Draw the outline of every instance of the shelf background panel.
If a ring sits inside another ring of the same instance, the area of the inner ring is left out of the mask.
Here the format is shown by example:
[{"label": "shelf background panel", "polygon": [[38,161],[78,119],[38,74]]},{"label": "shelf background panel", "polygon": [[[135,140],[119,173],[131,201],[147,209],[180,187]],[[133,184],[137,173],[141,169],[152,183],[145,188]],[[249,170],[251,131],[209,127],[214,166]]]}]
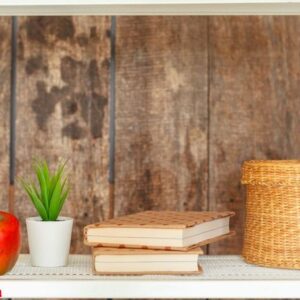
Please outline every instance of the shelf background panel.
[{"label": "shelf background panel", "polygon": [[300,122],[296,112],[300,110],[299,93],[299,72],[298,63],[300,58],[296,50],[300,45],[300,17],[210,17],[209,22],[209,35],[210,39],[209,52],[209,81],[210,85],[209,108],[210,113],[209,130],[209,209],[214,210],[228,209],[236,211],[237,215],[232,221],[238,234],[233,238],[210,246],[210,253],[216,254],[229,253],[237,253],[241,252],[243,229],[245,190],[240,183],[240,168],[243,161],[250,159],[286,159],[299,157],[300,151],[300,138],[299,134]]},{"label": "shelf background panel", "polygon": [[[15,210],[23,225],[23,252],[28,251],[24,219],[35,214],[32,205],[17,183],[17,177],[29,174],[32,156],[43,156],[53,163],[61,156],[69,159],[72,191],[63,213],[75,217],[72,253],[90,252],[82,243],[82,229],[84,225],[110,217],[110,200],[114,200],[114,215],[120,215],[147,209],[208,210],[235,210],[238,214],[233,220],[233,228],[238,232],[234,238],[210,246],[208,253],[237,254],[241,252],[244,209],[244,190],[239,182],[241,162],[247,159],[273,159],[298,158],[300,154],[299,128],[299,75],[300,17],[231,17],[225,16],[203,17],[199,16],[179,17],[116,17],[116,45],[112,50],[112,17],[77,17],[18,17],[18,28],[16,150],[16,185]],[[1,17],[0,62],[0,103],[3,114],[0,125],[0,134],[3,142],[0,147],[2,199],[0,209],[6,209],[8,205],[9,135],[10,43],[11,18]],[[115,176],[111,182],[113,188],[109,194],[108,173],[114,167],[108,159],[109,145],[109,123],[115,121]],[[111,89],[113,84],[116,89],[116,119],[110,119]],[[115,82],[110,63],[112,59],[116,62]]]},{"label": "shelf background panel", "polygon": [[116,79],[117,94],[116,99],[116,211],[116,215],[151,209],[158,210],[206,210],[207,206],[207,51],[207,18],[197,17],[117,17],[116,64],[117,62]]},{"label": "shelf background panel", "polygon": [[[1,141],[0,148],[0,186],[1,190],[0,203],[0,210],[8,210],[9,204],[9,200],[12,204],[13,198],[13,193],[9,194],[9,158],[10,154],[9,149],[9,141],[10,125],[9,121],[10,105],[10,88],[11,66],[11,25],[12,19],[9,17],[1,17],[0,20],[0,137]],[[10,191],[13,192],[13,189]]]},{"label": "shelf background panel", "polygon": [[[17,101],[17,133],[16,176],[26,176],[31,173],[32,158],[37,157],[45,158],[54,166],[60,158],[67,159],[71,184],[71,193],[64,207],[62,214],[74,217],[75,221],[73,232],[71,252],[82,253],[91,251],[83,245],[83,229],[84,225],[107,218],[108,214],[108,185],[107,181],[108,167],[108,121],[110,40],[107,32],[110,28],[110,18],[106,17],[19,17],[19,39]],[[16,190],[16,214],[21,219],[23,226],[23,252],[28,252],[25,227],[25,218],[36,214],[31,203],[18,184]]]}]

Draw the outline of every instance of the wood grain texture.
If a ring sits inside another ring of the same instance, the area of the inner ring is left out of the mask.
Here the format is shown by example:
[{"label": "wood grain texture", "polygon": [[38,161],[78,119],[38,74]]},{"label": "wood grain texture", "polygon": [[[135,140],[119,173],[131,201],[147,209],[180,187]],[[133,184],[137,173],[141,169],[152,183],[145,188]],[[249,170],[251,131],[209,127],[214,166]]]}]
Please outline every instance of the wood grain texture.
[{"label": "wood grain texture", "polygon": [[0,17],[0,138],[1,142],[0,147],[0,187],[1,191],[0,200],[0,210],[8,210],[8,201],[9,179],[9,120],[10,98],[10,82],[11,60],[11,17]]},{"label": "wood grain texture", "polygon": [[117,17],[116,63],[117,67],[116,126],[116,164],[115,209],[116,215],[121,215],[149,209],[158,210],[206,210],[207,179],[207,18],[199,17]]},{"label": "wood grain texture", "polygon": [[299,52],[300,42],[300,17],[210,17],[209,22],[209,40],[210,72],[209,76],[210,88],[210,115],[209,154],[210,158],[209,179],[209,209],[234,210],[237,214],[233,221],[237,233],[236,238],[209,246],[209,253],[214,254],[240,253],[242,245],[243,222],[244,216],[244,195],[240,183],[240,168],[243,161],[250,159],[276,159],[299,158],[300,152],[300,138],[299,134],[300,124],[299,112],[300,108],[299,72],[300,58]]},{"label": "wood grain texture", "polygon": [[[110,18],[106,17],[22,17],[19,22],[18,92],[17,131],[17,176],[26,176],[32,174],[31,166],[32,158],[39,157],[46,158],[52,166],[56,165],[60,158],[69,159],[68,164],[71,188],[71,193],[63,210],[63,215],[72,216],[75,220],[71,252],[89,252],[88,248],[83,246],[83,226],[106,218],[108,214],[108,189],[107,178],[108,162],[107,158],[108,148],[108,86],[110,50],[109,34],[110,24]],[[35,210],[23,191],[18,187],[16,198],[17,204],[17,214],[22,220],[25,229],[24,218],[36,215]],[[24,239],[23,251],[28,250],[25,232]]]},{"label": "wood grain texture", "polygon": [[[115,215],[121,215],[149,209],[160,210],[234,210],[238,215],[232,220],[238,234],[235,238],[209,246],[210,253],[241,253],[244,210],[244,195],[240,183],[240,166],[245,159],[299,158],[300,152],[299,84],[300,80],[300,17],[117,17],[116,77],[116,169],[115,188]],[[17,177],[30,174],[31,159],[35,156],[47,158],[53,166],[60,157],[69,159],[69,168],[71,175],[72,192],[63,214],[75,217],[72,252],[88,252],[82,241],[82,229],[84,225],[107,218],[109,209],[109,187],[107,181],[108,157],[108,100],[110,45],[110,17],[21,17],[19,21],[18,93],[17,104]],[[0,198],[0,209],[7,209],[8,163],[10,60],[10,18],[0,18],[0,136],[2,141],[0,149],[0,185],[4,191]],[[22,219],[37,214],[22,190],[17,185],[16,198],[16,213]],[[27,251],[26,233],[24,229],[23,251]]]}]

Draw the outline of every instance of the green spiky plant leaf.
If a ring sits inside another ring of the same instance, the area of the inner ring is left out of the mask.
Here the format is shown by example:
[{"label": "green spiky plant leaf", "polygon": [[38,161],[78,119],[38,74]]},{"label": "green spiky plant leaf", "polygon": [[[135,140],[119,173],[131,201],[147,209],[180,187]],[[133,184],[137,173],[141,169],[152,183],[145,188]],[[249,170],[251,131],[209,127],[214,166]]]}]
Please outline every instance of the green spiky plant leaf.
[{"label": "green spiky plant leaf", "polygon": [[67,197],[69,193],[69,186],[67,180],[65,176],[65,170],[66,162],[60,163],[57,168],[52,174],[47,163],[45,160],[40,161],[36,160],[33,164],[33,169],[37,178],[38,185],[31,181],[27,181],[22,178],[20,179],[20,183],[32,202],[41,218],[44,221],[56,221],[64,204]]}]

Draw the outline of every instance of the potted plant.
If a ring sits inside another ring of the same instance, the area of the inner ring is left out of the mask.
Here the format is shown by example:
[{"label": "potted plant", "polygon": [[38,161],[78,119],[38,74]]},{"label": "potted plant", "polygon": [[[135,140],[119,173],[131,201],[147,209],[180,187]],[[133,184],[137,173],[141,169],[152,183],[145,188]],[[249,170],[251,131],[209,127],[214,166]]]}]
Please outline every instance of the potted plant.
[{"label": "potted plant", "polygon": [[51,172],[46,161],[34,161],[33,168],[37,179],[38,185],[30,180],[21,179],[20,181],[23,188],[26,192],[36,209],[39,215],[38,217],[31,217],[26,219],[29,247],[31,258],[31,262],[33,266],[52,267],[65,266],[67,263],[70,247],[73,219],[71,218],[59,216],[61,210],[69,193],[69,187],[65,173],[65,167],[66,163],[60,163],[55,171]]}]

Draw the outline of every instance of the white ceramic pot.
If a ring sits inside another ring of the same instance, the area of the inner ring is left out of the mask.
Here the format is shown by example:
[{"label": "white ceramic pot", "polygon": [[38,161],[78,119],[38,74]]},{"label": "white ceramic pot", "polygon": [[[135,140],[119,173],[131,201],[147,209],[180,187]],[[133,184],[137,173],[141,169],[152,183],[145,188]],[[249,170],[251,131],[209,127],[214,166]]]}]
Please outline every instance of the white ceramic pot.
[{"label": "white ceramic pot", "polygon": [[73,222],[73,218],[63,217],[59,217],[57,221],[42,221],[40,217],[34,217],[30,218],[27,218],[26,221],[31,262],[33,266],[48,267],[55,267],[67,265],[70,246]]}]

